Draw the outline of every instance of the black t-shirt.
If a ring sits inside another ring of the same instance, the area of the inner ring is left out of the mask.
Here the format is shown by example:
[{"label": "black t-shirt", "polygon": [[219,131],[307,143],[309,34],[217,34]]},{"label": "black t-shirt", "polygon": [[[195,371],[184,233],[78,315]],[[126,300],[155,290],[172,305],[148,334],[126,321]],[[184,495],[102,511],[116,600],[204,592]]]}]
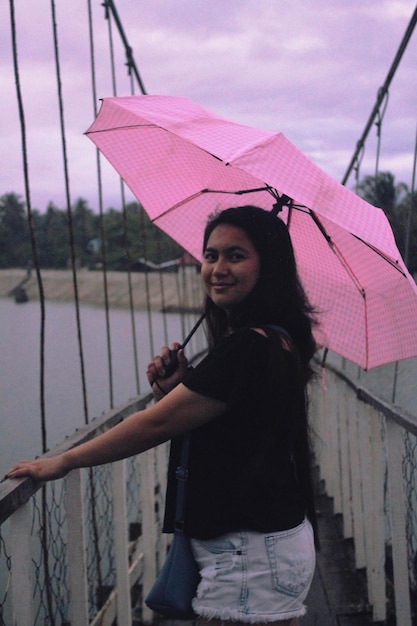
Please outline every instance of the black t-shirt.
[{"label": "black t-shirt", "polygon": [[[299,429],[299,411],[304,399],[304,389],[296,379],[295,353],[283,347],[280,336],[274,332],[265,337],[252,329],[242,329],[226,337],[183,381],[190,390],[225,402],[228,408],[226,412],[212,421],[192,431],[191,436],[185,529],[188,536],[204,539],[245,528],[262,532],[271,532],[291,528],[301,523],[305,515],[305,504],[297,479],[293,459],[293,445]],[[172,441],[169,468],[164,530],[172,533],[175,508],[175,471],[179,463],[181,437]]]}]

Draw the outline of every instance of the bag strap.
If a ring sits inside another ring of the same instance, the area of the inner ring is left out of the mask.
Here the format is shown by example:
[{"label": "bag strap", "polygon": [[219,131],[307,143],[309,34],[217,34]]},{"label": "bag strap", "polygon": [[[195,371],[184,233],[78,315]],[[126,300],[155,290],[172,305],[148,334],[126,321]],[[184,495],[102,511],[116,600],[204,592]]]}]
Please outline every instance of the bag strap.
[{"label": "bag strap", "polygon": [[275,331],[279,334],[283,335],[286,340],[290,342],[290,344],[293,344],[292,338],[286,329],[278,325],[268,324],[266,324],[261,326],[261,328],[265,328],[270,329]]},{"label": "bag strap", "polygon": [[186,484],[188,477],[188,465],[190,442],[190,434],[186,434],[183,438],[180,461],[180,464],[176,471],[177,486],[176,499],[176,504],[174,526],[174,533],[184,533],[185,504],[186,500]]}]

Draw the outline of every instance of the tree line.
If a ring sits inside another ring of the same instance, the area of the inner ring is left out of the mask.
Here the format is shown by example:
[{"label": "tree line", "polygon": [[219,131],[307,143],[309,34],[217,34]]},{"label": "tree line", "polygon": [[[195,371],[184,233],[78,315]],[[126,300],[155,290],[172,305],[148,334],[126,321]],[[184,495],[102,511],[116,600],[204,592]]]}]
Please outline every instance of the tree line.
[{"label": "tree line", "polygon": [[[78,266],[93,269],[102,267],[104,257],[107,269],[119,271],[135,268],[142,257],[156,264],[179,258],[184,252],[181,247],[152,223],[143,208],[136,202],[129,203],[123,212],[110,207],[101,217],[90,208],[85,200],[80,198],[76,202],[70,212],[60,209],[50,202],[44,213],[37,210],[32,211],[33,232],[36,243],[38,262],[41,268],[62,269],[70,267],[72,254],[71,246]],[[33,250],[26,208],[20,196],[14,193],[8,193],[0,197],[0,268],[30,267],[33,263]]]},{"label": "tree line", "polygon": [[[90,208],[85,200],[79,198],[69,214],[50,203],[45,212],[33,211],[33,227],[40,268],[68,268],[71,257],[71,243],[69,233],[73,233],[73,247],[77,264],[91,269],[100,267],[105,257],[108,270],[133,270],[141,257],[157,264],[180,257],[183,251],[178,244],[152,224],[143,208],[136,201],[127,205],[124,212],[110,207],[101,217]],[[399,249],[411,273],[417,273],[417,194],[411,192],[404,183],[396,184],[394,176],[389,172],[384,172],[375,177],[368,176],[359,182],[356,191],[362,198],[383,210],[389,219]],[[0,197],[0,268],[27,267],[33,263],[32,248],[26,208],[20,196],[12,192]],[[69,226],[71,220],[71,232]]]},{"label": "tree line", "polygon": [[383,210],[391,225],[398,248],[411,274],[417,274],[417,192],[411,192],[405,183],[396,183],[393,174],[389,172],[382,172],[375,177],[367,175],[358,185],[356,191],[363,199]]}]

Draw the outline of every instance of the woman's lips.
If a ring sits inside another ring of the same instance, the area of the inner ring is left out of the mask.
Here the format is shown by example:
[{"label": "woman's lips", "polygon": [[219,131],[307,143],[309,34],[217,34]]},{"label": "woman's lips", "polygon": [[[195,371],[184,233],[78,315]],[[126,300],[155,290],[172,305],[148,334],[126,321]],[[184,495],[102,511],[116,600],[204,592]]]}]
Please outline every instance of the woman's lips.
[{"label": "woman's lips", "polygon": [[226,288],[234,286],[234,283],[213,283],[212,282],[211,287],[215,289],[220,288]]}]

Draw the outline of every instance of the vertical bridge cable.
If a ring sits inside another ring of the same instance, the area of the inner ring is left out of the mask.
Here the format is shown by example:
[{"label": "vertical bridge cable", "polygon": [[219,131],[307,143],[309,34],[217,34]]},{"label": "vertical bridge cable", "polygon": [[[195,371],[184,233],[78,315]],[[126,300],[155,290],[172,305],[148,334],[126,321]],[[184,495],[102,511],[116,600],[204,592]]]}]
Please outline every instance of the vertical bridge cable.
[{"label": "vertical bridge cable", "polygon": [[13,58],[17,100],[18,104],[21,136],[23,163],[23,169],[25,192],[25,198],[27,210],[33,260],[36,272],[39,295],[41,313],[40,330],[40,399],[42,452],[47,451],[47,438],[45,408],[45,298],[42,278],[40,270],[38,250],[34,232],[33,215],[31,202],[26,134],[26,124],[20,80],[17,45],[16,28],[14,5],[14,0],[10,0],[10,10]]},{"label": "vertical bridge cable", "polygon": [[104,0],[103,5],[106,9],[110,11],[114,19],[123,43],[125,48],[127,63],[129,69],[134,75],[136,79],[142,94],[146,94],[146,92],[141,78],[135,62],[133,56],[133,50],[129,44],[122,25],[117,11],[113,0]]},{"label": "vertical bridge cable", "polygon": [[360,169],[364,155],[365,150],[365,146],[363,145],[360,150],[356,157],[353,168],[355,173],[355,187],[356,193],[357,193],[359,185],[360,175]]},{"label": "vertical bridge cable", "polygon": [[[104,226],[103,194],[102,187],[101,158],[99,151],[96,149],[97,182],[98,186],[99,219],[101,244],[100,249],[101,254],[104,298],[104,306],[106,326],[107,357],[109,388],[109,404],[112,409],[114,405],[113,368],[112,359],[112,351],[110,325],[108,284],[107,261],[107,250]],[[90,39],[90,57],[92,81],[93,113],[95,117],[97,114],[97,94],[96,85],[95,66],[94,45],[91,12],[91,8],[89,5]]]},{"label": "vertical bridge cable", "polygon": [[417,130],[416,132],[414,150],[413,169],[412,174],[412,178],[410,200],[410,204],[408,212],[406,228],[405,242],[405,246],[404,261],[408,267],[410,260],[410,245],[411,237],[412,215],[413,210],[415,203],[416,205],[415,198],[416,172],[417,162]]},{"label": "vertical bridge cable", "polygon": [[[10,0],[10,9],[14,68],[20,122],[22,146],[24,181],[26,202],[29,224],[32,250],[39,291],[41,311],[40,346],[40,398],[41,420],[42,448],[43,453],[47,450],[47,435],[45,413],[45,300],[42,280],[40,272],[36,241],[34,231],[30,192],[27,149],[26,134],[26,127],[17,56],[17,45],[14,1]],[[40,532],[41,550],[44,563],[44,577],[48,610],[51,617],[51,625],[54,626],[52,606],[52,593],[50,581],[48,554],[47,504],[45,487],[42,487],[42,524]]]},{"label": "vertical bridge cable", "polygon": [[[109,14],[111,13],[122,40],[125,49],[128,71],[131,78],[135,76],[137,83],[142,94],[146,94],[145,88],[134,60],[132,47],[129,44],[118,14],[114,0],[106,0],[102,3],[106,10],[106,17],[110,23]],[[153,340],[153,336],[150,299],[148,270],[145,266],[145,279],[147,302],[148,323],[150,336],[151,352],[154,352]],[[163,324],[165,340],[168,343],[168,337],[166,315],[165,289],[162,272],[160,269],[159,277],[161,300],[161,304],[163,315]],[[131,287],[131,279],[129,273],[128,277],[129,283],[129,290]],[[123,204],[124,214],[126,213],[125,204]],[[116,95],[115,82],[114,84],[114,95]],[[158,240],[157,245],[159,245],[159,230],[158,233]],[[137,362],[135,359],[135,365],[137,368]]]},{"label": "vertical bridge cable", "polygon": [[[135,76],[141,93],[146,95],[146,91],[134,60],[132,47],[129,44],[113,0],[105,0],[103,5],[106,9],[106,16],[110,24],[109,13],[111,13],[125,48],[127,62],[128,72],[131,79]],[[145,281],[148,321],[148,326],[150,341],[151,353],[154,353],[152,319],[150,290],[148,270],[145,266]],[[167,334],[166,313],[165,288],[161,271],[159,271],[159,275],[161,299],[161,305],[163,314],[164,334],[166,343],[168,340]],[[141,214],[142,223],[143,241],[145,252],[145,258],[147,258],[146,245],[144,230],[143,214]],[[125,221],[127,225],[126,212],[126,206],[123,202],[123,210]],[[131,277],[128,271],[129,291],[131,288]],[[159,230],[156,238],[158,238],[157,244],[159,247]],[[116,95],[116,87],[114,81],[114,95]],[[133,79],[132,81],[132,94],[133,92]],[[127,250],[127,257],[129,261],[129,255]],[[134,335],[136,338],[136,333],[134,328]],[[135,359],[135,365],[137,368],[137,362]],[[132,321],[134,320],[132,314]]]},{"label": "vertical bridge cable", "polygon": [[[160,267],[158,271],[159,277],[159,285],[161,296],[161,303],[163,324],[164,334],[164,341],[167,346],[169,343],[167,323],[167,313],[165,291],[165,287],[163,273],[163,268]],[[161,264],[162,255],[161,236],[161,232],[159,228],[156,232],[156,241],[159,261]]]},{"label": "vertical bridge cable", "polygon": [[391,82],[393,78],[413,32],[417,21],[417,7],[416,7],[399,48],[383,85],[378,91],[377,100],[360,139],[357,143],[356,149],[342,181],[343,186],[347,183],[348,179],[356,161],[357,156],[363,147],[369,132],[375,119],[378,114],[381,105],[389,88]]},{"label": "vertical bridge cable", "polygon": [[[65,126],[61,75],[60,64],[55,0],[51,0],[51,12],[56,78],[61,137],[65,190],[67,209],[70,252],[72,275],[73,282],[77,332],[81,377],[82,392],[85,423],[89,422],[88,412],[83,344],[81,326],[77,275],[76,270],[75,243],[70,194],[69,176]],[[49,618],[52,626],[55,624],[55,620],[52,607],[53,605],[51,575],[49,570],[48,527],[48,517],[46,487],[42,488],[42,512],[41,543],[42,547],[45,585]]]},{"label": "vertical bridge cable", "polygon": [[132,258],[131,260],[128,232],[127,212],[124,185],[121,179],[121,190],[123,213],[122,211],[123,225],[123,236],[124,246],[127,262],[127,273],[128,289],[129,307],[132,338],[132,346],[134,362],[134,368],[137,395],[141,394],[139,371],[138,351],[136,327],[135,310],[133,295],[133,289],[131,267]]},{"label": "vertical bridge cable", "polygon": [[[91,511],[91,520],[94,550],[94,562],[97,579],[98,588],[103,589],[103,577],[99,544],[99,535],[97,507],[98,498],[97,497],[97,489],[95,479],[95,474],[93,468],[89,468],[88,472],[88,476],[91,493],[90,503]],[[97,115],[97,96],[96,87],[95,56],[91,0],[87,0],[88,21],[89,31],[90,56],[91,76],[94,115]],[[96,148],[96,160],[100,217],[102,214],[102,208],[103,204],[102,193],[102,179],[100,153]],[[110,373],[110,392],[110,403],[112,406],[113,389],[111,375],[111,365],[109,365]],[[108,322],[106,325],[107,331],[107,341],[109,342]],[[103,268],[105,267],[103,262]]]},{"label": "vertical bridge cable", "polygon": [[87,399],[84,354],[81,326],[77,276],[76,269],[75,244],[71,203],[70,199],[69,180],[68,161],[66,145],[66,138],[62,88],[59,53],[57,24],[56,19],[55,0],[51,0],[52,22],[55,63],[58,97],[59,112],[61,135],[65,188],[69,233],[70,253],[75,305],[78,344],[81,374],[82,393],[85,422],[89,422]]},{"label": "vertical bridge cable", "polygon": [[377,184],[377,179],[379,172],[379,166],[381,143],[381,137],[382,125],[385,114],[387,108],[389,97],[389,91],[385,90],[383,97],[378,108],[377,115],[376,113],[377,119],[375,123],[377,130],[377,145],[375,165],[375,188]]},{"label": "vertical bridge cable", "polygon": [[[412,178],[410,197],[410,203],[407,218],[405,238],[405,245],[404,260],[407,267],[410,261],[410,246],[413,209],[415,205],[415,186],[416,178],[417,156],[417,132],[416,132],[413,163]],[[395,364],[393,388],[391,399],[392,403],[395,403],[396,397],[399,365],[397,361]]]},{"label": "vertical bridge cable", "polygon": [[[376,102],[363,132],[361,137],[357,143],[356,148],[342,181],[343,186],[347,183],[352,170],[358,162],[358,158],[361,153],[363,154],[365,142],[374,121],[378,117],[376,124],[378,129],[378,138],[375,183],[376,187],[376,178],[378,174],[379,162],[380,140],[380,127],[382,122],[381,113],[381,106],[386,99],[383,111],[384,115],[386,107],[389,87],[412,35],[417,22],[417,6],[414,11],[393,62],[389,70],[384,83],[378,91]],[[398,371],[398,362],[396,362],[393,383],[392,400],[394,401],[396,394]],[[360,371],[358,367],[358,376],[360,375]],[[356,177],[356,185],[358,180]]]},{"label": "vertical bridge cable", "polygon": [[[127,275],[128,289],[129,307],[131,328],[132,340],[132,347],[134,363],[134,369],[136,388],[137,393],[140,394],[140,383],[137,340],[135,312],[133,293],[132,277],[131,272],[131,259],[129,245],[127,209],[124,182],[120,178],[120,186],[122,210],[123,238],[124,247],[127,263]],[[105,16],[108,22],[108,34],[110,55],[113,95],[117,96],[117,88],[114,55],[114,50],[112,28],[112,24],[108,7],[105,2]],[[133,84],[131,71],[129,66],[129,73],[131,80],[131,92],[133,89]]]},{"label": "vertical bridge cable", "polygon": [[[147,315],[148,323],[148,328],[150,343],[150,350],[151,356],[155,354],[152,318],[151,303],[150,293],[149,274],[149,270],[147,264],[145,264],[144,272],[145,278],[146,304]],[[147,249],[147,245],[145,232],[144,217],[144,212],[140,211],[140,216],[142,243],[144,251],[144,256],[146,260],[148,258]]]}]

